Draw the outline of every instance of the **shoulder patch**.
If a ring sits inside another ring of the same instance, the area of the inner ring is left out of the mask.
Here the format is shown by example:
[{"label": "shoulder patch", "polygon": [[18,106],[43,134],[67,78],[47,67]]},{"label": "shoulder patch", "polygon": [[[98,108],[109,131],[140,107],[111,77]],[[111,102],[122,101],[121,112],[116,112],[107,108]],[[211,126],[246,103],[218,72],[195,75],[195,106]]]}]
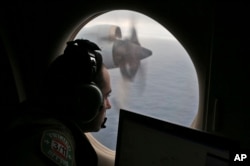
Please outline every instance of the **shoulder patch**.
[{"label": "shoulder patch", "polygon": [[69,166],[73,165],[73,149],[71,143],[67,137],[61,132],[56,130],[47,130],[45,131],[44,132],[41,141],[41,150],[43,154],[60,166]]}]

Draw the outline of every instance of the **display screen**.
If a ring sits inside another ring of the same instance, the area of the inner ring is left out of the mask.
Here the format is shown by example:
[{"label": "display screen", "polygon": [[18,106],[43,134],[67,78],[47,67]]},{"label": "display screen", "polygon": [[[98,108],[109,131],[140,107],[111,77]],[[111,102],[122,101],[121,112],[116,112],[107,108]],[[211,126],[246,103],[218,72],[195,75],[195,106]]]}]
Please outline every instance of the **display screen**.
[{"label": "display screen", "polygon": [[125,110],[120,110],[117,144],[115,164],[117,166],[136,166],[140,165],[147,166],[160,166],[164,165],[171,166],[184,166],[189,165],[196,166],[229,166],[230,152],[235,146],[234,142],[223,137],[209,133],[178,125],[129,111]]}]

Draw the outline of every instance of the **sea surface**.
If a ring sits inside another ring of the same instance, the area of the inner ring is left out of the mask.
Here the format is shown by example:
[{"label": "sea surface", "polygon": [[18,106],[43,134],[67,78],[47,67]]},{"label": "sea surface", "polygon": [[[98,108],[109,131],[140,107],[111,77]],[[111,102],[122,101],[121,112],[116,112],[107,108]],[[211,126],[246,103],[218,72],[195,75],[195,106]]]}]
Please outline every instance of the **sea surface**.
[{"label": "sea surface", "polygon": [[106,123],[107,128],[103,129],[98,132],[92,133],[96,139],[112,150],[116,149],[117,134],[118,130],[119,110],[122,108],[131,111],[154,117],[155,118],[185,126],[190,126],[198,110],[199,96],[199,91],[197,73],[189,55],[183,47],[177,40],[160,38],[146,38],[141,41],[141,45],[152,50],[153,55],[141,61],[141,66],[138,71],[135,80],[131,82],[124,81],[118,68],[110,70],[112,93],[110,97],[112,108],[107,111],[107,117],[108,119]]}]

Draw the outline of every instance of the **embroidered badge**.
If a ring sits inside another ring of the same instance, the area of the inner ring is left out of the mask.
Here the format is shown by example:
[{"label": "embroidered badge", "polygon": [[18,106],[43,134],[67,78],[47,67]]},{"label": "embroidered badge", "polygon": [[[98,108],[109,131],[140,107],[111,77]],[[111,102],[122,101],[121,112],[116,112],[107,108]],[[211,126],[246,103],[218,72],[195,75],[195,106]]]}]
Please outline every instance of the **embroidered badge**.
[{"label": "embroidered badge", "polygon": [[73,151],[72,146],[69,141],[67,137],[62,133],[58,131],[54,130],[49,130],[44,132],[41,142],[41,147],[42,153],[52,160],[60,166],[69,166],[73,165],[73,158],[72,160],[73,155]]}]

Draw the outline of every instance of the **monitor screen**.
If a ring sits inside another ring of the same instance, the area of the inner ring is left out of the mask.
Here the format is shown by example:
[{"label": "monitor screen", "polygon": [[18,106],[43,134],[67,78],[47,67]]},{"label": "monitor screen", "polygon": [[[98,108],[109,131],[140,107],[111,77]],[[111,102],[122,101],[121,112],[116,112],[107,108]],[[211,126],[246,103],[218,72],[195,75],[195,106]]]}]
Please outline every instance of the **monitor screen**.
[{"label": "monitor screen", "polygon": [[147,166],[185,166],[189,165],[196,166],[229,166],[230,151],[234,148],[234,142],[223,137],[182,126],[139,114],[126,110],[121,109],[120,113],[118,130],[117,145],[116,151],[115,166],[136,166],[140,165]]}]

